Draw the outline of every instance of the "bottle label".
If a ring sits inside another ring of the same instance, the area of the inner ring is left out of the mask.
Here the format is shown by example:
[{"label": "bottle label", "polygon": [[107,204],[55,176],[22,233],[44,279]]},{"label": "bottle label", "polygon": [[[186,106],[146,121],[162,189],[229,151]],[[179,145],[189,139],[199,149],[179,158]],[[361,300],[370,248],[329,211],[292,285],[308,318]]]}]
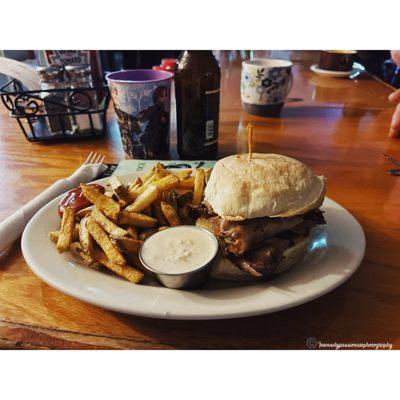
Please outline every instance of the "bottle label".
[{"label": "bottle label", "polygon": [[49,66],[54,66],[77,65],[90,64],[90,50],[45,50],[46,59]]},{"label": "bottle label", "polygon": [[207,120],[206,123],[206,132],[205,134],[206,140],[210,140],[214,138],[214,121],[212,120]]},{"label": "bottle label", "polygon": [[219,107],[220,93],[220,89],[218,89],[205,92],[205,103],[204,101],[205,109],[205,113],[204,111],[205,119],[204,136],[205,140],[204,145],[207,146],[214,144],[218,138]]}]

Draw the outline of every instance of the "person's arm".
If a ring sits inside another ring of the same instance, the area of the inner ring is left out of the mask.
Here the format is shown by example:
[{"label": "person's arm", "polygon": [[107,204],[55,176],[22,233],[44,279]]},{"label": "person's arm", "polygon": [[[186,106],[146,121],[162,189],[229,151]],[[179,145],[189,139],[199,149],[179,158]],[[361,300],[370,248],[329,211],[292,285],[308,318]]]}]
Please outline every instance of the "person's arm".
[{"label": "person's arm", "polygon": [[[391,125],[389,135],[391,137],[400,137],[400,88],[389,95],[389,101],[397,105],[392,117]],[[392,50],[391,53],[392,60],[400,67],[400,50]]]},{"label": "person's arm", "polygon": [[396,107],[394,112],[392,118],[389,135],[391,137],[399,137],[400,135],[400,88],[389,95],[389,99],[392,103],[396,104]]},{"label": "person's arm", "polygon": [[391,53],[391,59],[398,65],[396,66],[400,66],[400,50],[392,50]]}]

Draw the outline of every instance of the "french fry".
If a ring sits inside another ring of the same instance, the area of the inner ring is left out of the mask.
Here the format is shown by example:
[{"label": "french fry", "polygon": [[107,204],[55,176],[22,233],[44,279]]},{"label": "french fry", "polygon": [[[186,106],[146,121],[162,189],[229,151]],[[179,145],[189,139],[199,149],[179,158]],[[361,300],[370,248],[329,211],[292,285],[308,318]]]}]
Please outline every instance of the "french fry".
[{"label": "french fry", "polygon": [[161,163],[157,162],[157,163],[154,168],[154,172],[157,177],[157,181],[158,180],[164,177],[168,174],[164,167]]},{"label": "french fry", "polygon": [[94,243],[93,237],[92,237],[87,228],[86,224],[88,220],[87,216],[81,220],[79,227],[79,243],[80,241],[81,248],[86,254],[91,255],[93,251]]},{"label": "french fry", "polygon": [[126,261],[120,252],[117,247],[111,240],[103,229],[93,218],[94,217],[89,217],[86,226],[88,230],[93,237],[97,244],[101,247],[108,258],[113,263],[122,265],[126,263]]},{"label": "french fry", "polygon": [[192,204],[198,204],[202,201],[203,197],[204,187],[205,184],[204,179],[204,170],[202,169],[197,169],[195,175],[194,188]]},{"label": "french fry", "polygon": [[97,269],[100,267],[100,263],[98,262],[84,251],[82,248],[81,244],[77,242],[73,242],[70,246],[70,250],[73,255],[77,260],[78,262],[82,263],[87,266]]},{"label": "french fry", "polygon": [[154,183],[160,193],[161,192],[177,187],[180,183],[180,178],[174,175],[168,175],[156,181]]},{"label": "french fry", "polygon": [[94,207],[91,213],[92,218],[107,232],[108,232],[111,237],[117,239],[124,237],[128,235],[127,231],[121,228],[115,224],[110,220],[96,207]]},{"label": "french fry", "polygon": [[[57,243],[60,232],[61,231],[53,231],[49,233],[49,239],[55,243]],[[75,224],[75,226],[73,232],[72,241],[74,242],[79,240],[79,224]]]},{"label": "french fry", "polygon": [[73,239],[73,235],[75,224],[75,209],[71,207],[66,207],[63,211],[63,215],[61,225],[60,233],[58,238],[56,247],[58,252],[60,253],[68,251]]},{"label": "french fry", "polygon": [[144,186],[135,187],[131,188],[128,192],[129,195],[132,201],[133,201],[143,193],[147,188],[147,186],[142,185]]},{"label": "french fry", "polygon": [[157,223],[157,219],[148,216],[140,213],[133,212],[129,212],[124,210],[119,214],[119,218],[118,220],[120,224],[128,225],[131,226],[139,228],[145,228],[154,227]]},{"label": "french fry", "polygon": [[49,234],[49,238],[52,242],[57,243],[60,232],[61,231],[51,231]]},{"label": "french fry", "polygon": [[121,190],[122,192],[126,189],[120,178],[117,176],[111,176],[108,182],[113,192],[118,196],[118,194]]},{"label": "french fry", "polygon": [[112,189],[114,194],[115,194],[121,207],[125,207],[126,205],[130,204],[132,200],[131,199],[125,186],[122,182],[118,176],[112,176],[109,181],[109,183]]},{"label": "french fry", "polygon": [[152,215],[152,206],[151,204],[147,206],[142,212],[144,214],[151,217]]},{"label": "french fry", "polygon": [[158,180],[156,174],[153,174],[151,178],[141,186],[130,189],[128,193],[133,202],[138,196],[139,196],[152,184],[157,180]]},{"label": "french fry", "polygon": [[153,185],[156,181],[162,180],[161,179],[166,176],[165,175],[163,172],[156,172],[154,175],[154,180],[152,182]]},{"label": "french fry", "polygon": [[80,220],[90,213],[93,207],[94,207],[92,204],[91,206],[84,208],[76,212],[76,219],[79,220]]},{"label": "french fry", "polygon": [[153,213],[157,220],[159,225],[166,225],[167,223],[167,221],[161,208],[161,198],[159,197],[152,203]]},{"label": "french fry", "polygon": [[95,187],[81,184],[82,191],[85,197],[91,202],[108,217],[114,220],[117,218],[120,211],[120,206],[117,202],[110,198],[100,192],[100,190]]},{"label": "french fry", "polygon": [[121,246],[123,250],[132,253],[138,253],[140,248],[144,241],[140,240],[127,238],[117,239],[117,243]]},{"label": "french fry", "polygon": [[142,184],[143,183],[141,178],[139,177],[137,177],[128,187],[128,189],[127,187],[128,192],[133,189],[141,186]]},{"label": "french fry", "polygon": [[192,174],[192,170],[190,169],[183,169],[185,170],[181,170],[172,172],[173,175],[178,177],[180,180],[184,180],[188,178]]},{"label": "french fry", "polygon": [[[120,178],[116,176],[110,178],[107,192],[103,194],[96,188],[92,186],[81,184],[83,194],[93,205],[79,211],[71,218],[71,211],[66,211],[60,231],[49,232],[49,239],[57,244],[57,251],[65,251],[69,249],[75,258],[83,264],[92,267],[103,265],[115,273],[135,283],[139,282],[144,274],[132,267],[141,265],[138,255],[142,242],[155,233],[174,226],[193,223],[190,211],[192,205],[199,204],[203,198],[204,187],[210,176],[211,170],[198,169],[192,176],[192,170],[188,169],[170,172],[161,163],[157,163],[143,178],[137,178],[128,186],[124,185]],[[70,235],[72,225],[72,238]]]},{"label": "french fry", "polygon": [[154,175],[155,169],[154,167],[152,168],[148,171],[145,174],[141,179],[144,184],[146,182]]},{"label": "french fry", "polygon": [[158,196],[158,190],[156,186],[154,185],[149,185],[147,189],[135,199],[135,200],[132,204],[125,208],[125,211],[134,212],[138,212],[142,211],[154,201]]},{"label": "french fry", "polygon": [[142,279],[144,275],[142,272],[125,263],[126,264],[117,264],[111,261],[103,251],[96,249],[94,253],[94,258],[101,264],[116,274],[124,278],[133,283],[139,283]]},{"label": "french fry", "polygon": [[168,222],[170,226],[175,226],[180,225],[181,221],[179,216],[176,211],[171,205],[164,201],[162,201],[161,204],[161,208],[164,214],[164,215]]},{"label": "french fry", "polygon": [[140,233],[139,237],[140,241],[144,241],[145,240],[158,231],[158,228],[149,228]]},{"label": "french fry", "polygon": [[137,229],[135,227],[131,226],[127,226],[126,228],[125,226],[125,229],[128,233],[130,237],[134,239],[138,239],[139,235]]},{"label": "french fry", "polygon": [[194,187],[194,183],[195,177],[193,176],[189,176],[187,179],[181,180],[179,185],[177,187],[180,189],[188,189],[192,190]]},{"label": "french fry", "polygon": [[163,164],[158,161],[154,167],[155,172],[158,172],[160,170],[165,170],[165,165]]}]

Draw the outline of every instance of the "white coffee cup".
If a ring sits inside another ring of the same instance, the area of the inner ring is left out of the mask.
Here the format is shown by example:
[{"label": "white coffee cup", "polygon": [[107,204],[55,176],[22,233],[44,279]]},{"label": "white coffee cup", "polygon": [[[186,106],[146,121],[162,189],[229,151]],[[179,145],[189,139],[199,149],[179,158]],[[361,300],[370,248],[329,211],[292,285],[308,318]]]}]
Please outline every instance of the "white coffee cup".
[{"label": "white coffee cup", "polygon": [[266,116],[275,116],[279,115],[283,107],[285,100],[291,89],[293,79],[291,70],[292,64],[290,61],[276,59],[256,58],[257,59],[247,60],[242,62],[241,82],[241,98],[244,110],[251,114]]}]

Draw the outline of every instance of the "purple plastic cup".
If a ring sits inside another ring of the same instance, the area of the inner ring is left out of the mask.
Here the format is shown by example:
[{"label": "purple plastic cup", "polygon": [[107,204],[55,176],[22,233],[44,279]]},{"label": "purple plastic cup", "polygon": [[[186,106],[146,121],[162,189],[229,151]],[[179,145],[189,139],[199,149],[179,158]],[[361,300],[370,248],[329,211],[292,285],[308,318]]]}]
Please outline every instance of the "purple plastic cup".
[{"label": "purple plastic cup", "polygon": [[164,159],[168,154],[169,145],[171,84],[173,76],[171,72],[143,69],[124,70],[107,74],[106,78],[108,82],[121,135],[124,150],[128,158],[147,159]]}]

